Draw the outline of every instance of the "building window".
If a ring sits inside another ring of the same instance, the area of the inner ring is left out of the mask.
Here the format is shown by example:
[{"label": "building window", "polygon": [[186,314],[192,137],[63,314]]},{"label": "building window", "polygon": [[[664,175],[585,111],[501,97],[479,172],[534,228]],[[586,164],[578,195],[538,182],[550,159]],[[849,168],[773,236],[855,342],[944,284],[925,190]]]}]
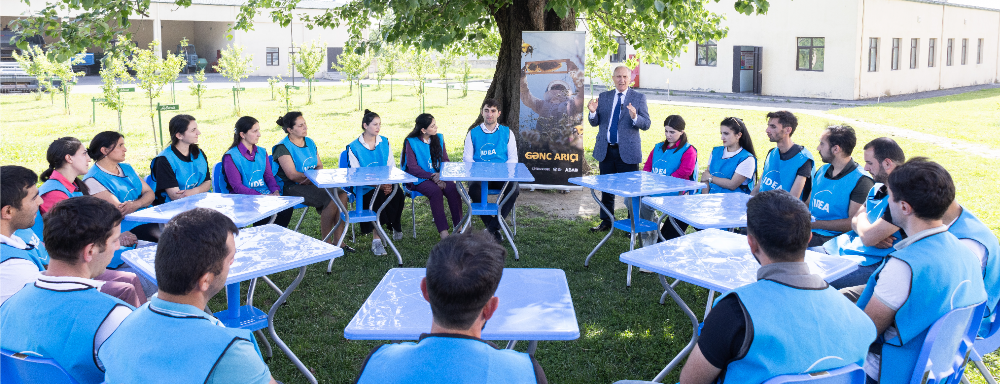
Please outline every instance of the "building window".
[{"label": "building window", "polygon": [[978,39],[977,64],[982,64],[983,54],[984,44],[984,40],[985,39],[982,38]]},{"label": "building window", "polygon": [[953,66],[953,62],[954,38],[949,38],[951,39],[947,39],[946,54],[946,66]]},{"label": "building window", "polygon": [[910,61],[910,69],[916,69],[917,67],[918,54],[919,44],[919,38],[911,38]]},{"label": "building window", "polygon": [[962,39],[961,56],[961,65],[966,65],[967,63],[968,41],[967,37]]},{"label": "building window", "polygon": [[901,38],[893,38],[892,41],[891,67],[891,70],[899,70],[900,50]]},{"label": "building window", "polygon": [[825,42],[825,38],[815,38],[797,38],[797,70],[804,71],[824,71]]},{"label": "building window", "polygon": [[267,47],[266,50],[266,66],[279,66],[279,48],[273,47]]},{"label": "building window", "polygon": [[935,67],[936,63],[936,38],[930,38],[928,44],[928,68]]},{"label": "building window", "polygon": [[618,48],[616,53],[610,55],[610,63],[619,63],[623,62],[627,59],[626,54],[626,45],[624,37],[614,37],[618,44]]},{"label": "building window", "polygon": [[878,52],[879,38],[870,38],[869,51],[869,59],[868,72],[876,72],[878,69]]},{"label": "building window", "polygon": [[696,43],[696,66],[717,66],[717,44],[713,41],[709,40],[703,43]]}]

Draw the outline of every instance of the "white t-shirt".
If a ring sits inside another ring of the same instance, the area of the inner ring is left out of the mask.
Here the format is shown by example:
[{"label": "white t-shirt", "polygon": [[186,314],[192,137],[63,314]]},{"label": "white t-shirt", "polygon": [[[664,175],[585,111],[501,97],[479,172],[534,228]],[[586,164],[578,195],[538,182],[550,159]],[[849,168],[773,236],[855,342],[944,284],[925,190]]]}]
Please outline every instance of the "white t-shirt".
[{"label": "white t-shirt", "polygon": [[[756,159],[752,156],[742,161],[736,168],[735,173],[746,177],[746,180],[741,185],[748,185],[752,179],[756,170]],[[722,159],[728,159],[740,153],[743,149],[733,152],[728,151],[724,147]],[[708,165],[710,168],[712,159],[710,157]]]},{"label": "white t-shirt", "polygon": [[[40,276],[40,272],[35,264],[30,261],[18,258],[12,258],[0,264],[0,305],[23,288],[24,286],[33,282]],[[8,237],[0,234],[0,243],[5,244],[20,249],[27,249],[27,244],[20,238],[16,236]]]}]

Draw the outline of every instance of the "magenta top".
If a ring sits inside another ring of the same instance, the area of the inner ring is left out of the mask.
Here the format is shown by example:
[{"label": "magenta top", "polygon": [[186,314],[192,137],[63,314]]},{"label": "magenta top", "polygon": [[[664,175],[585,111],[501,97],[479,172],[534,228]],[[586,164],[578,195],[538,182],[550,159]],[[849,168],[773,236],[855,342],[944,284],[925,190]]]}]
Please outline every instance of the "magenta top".
[{"label": "magenta top", "polygon": [[[697,159],[697,154],[694,146],[689,146],[688,148],[682,156],[680,164],[677,170],[670,175],[674,177],[684,179],[690,178],[694,170]],[[649,154],[642,170],[650,173],[652,169],[652,162],[654,151],[658,150],[658,144]],[[667,150],[676,148],[678,143],[668,147]]]}]

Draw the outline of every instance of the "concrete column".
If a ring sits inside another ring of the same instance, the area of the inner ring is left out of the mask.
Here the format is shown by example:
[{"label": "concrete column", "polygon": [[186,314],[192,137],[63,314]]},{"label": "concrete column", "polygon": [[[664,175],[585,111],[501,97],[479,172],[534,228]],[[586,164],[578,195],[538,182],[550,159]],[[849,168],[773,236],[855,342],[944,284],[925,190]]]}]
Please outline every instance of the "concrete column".
[{"label": "concrete column", "polygon": [[163,54],[164,50],[162,38],[162,30],[161,21],[157,12],[154,12],[153,25],[153,40],[160,42],[157,46],[158,51],[157,56],[163,58],[164,56]]}]

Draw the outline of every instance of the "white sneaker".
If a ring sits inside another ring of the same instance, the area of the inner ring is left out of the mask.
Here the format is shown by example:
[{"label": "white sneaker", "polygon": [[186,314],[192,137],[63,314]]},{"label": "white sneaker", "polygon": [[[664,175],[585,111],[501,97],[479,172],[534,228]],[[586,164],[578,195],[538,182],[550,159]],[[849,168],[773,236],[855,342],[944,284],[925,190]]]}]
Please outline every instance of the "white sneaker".
[{"label": "white sneaker", "polygon": [[394,229],[393,234],[393,240],[398,241],[402,240],[403,238],[403,233],[400,231],[395,231]]},{"label": "white sneaker", "polygon": [[371,248],[374,255],[378,256],[387,254],[385,248],[380,239],[374,239]]}]

